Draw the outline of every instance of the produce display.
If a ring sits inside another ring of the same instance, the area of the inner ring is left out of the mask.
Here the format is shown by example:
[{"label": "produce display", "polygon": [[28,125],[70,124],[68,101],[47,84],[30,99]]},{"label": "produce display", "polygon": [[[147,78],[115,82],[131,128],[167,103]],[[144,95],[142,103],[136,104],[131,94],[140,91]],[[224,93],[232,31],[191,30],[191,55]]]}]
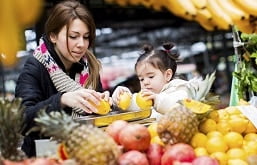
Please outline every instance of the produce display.
[{"label": "produce display", "polygon": [[257,1],[253,0],[187,0],[189,1],[183,0],[124,0],[104,0],[109,3],[114,3],[124,7],[131,5],[141,5],[158,11],[163,10],[168,10],[173,14],[184,19],[191,21],[195,21],[201,25],[205,29],[208,31],[221,30],[229,30],[233,24],[241,31],[247,33],[252,33],[257,32],[256,26],[257,14]]}]

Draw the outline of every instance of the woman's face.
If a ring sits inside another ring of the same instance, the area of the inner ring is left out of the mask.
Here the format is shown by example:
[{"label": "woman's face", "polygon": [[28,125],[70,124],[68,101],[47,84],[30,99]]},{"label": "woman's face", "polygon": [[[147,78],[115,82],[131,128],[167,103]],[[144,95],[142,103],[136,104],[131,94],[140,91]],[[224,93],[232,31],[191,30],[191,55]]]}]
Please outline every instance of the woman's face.
[{"label": "woman's face", "polygon": [[171,69],[169,69],[164,72],[152,66],[151,64],[147,63],[141,63],[143,64],[139,64],[136,68],[136,72],[140,82],[141,89],[147,89],[155,93],[160,93],[160,92],[165,84],[167,84],[170,80],[172,76],[172,72]]},{"label": "woman's face", "polygon": [[[55,49],[61,60],[64,64],[67,70],[71,67],[72,64],[77,62],[84,56],[89,45],[89,30],[86,24],[79,19],[74,19],[69,26],[68,37],[67,39],[66,36],[67,28],[65,25],[58,34],[59,35],[51,34],[51,37],[50,35],[51,40],[55,45]],[[67,40],[68,38],[68,49],[67,46]]]}]

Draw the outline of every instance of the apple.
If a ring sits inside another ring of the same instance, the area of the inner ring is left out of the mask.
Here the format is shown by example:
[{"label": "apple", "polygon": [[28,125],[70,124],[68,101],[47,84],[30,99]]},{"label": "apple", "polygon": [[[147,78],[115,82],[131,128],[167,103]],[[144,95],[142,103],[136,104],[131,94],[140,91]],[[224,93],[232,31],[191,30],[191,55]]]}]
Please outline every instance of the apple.
[{"label": "apple", "polygon": [[119,157],[118,162],[119,165],[149,165],[148,159],[147,158],[145,154],[140,152],[136,150],[131,150],[129,151],[124,153]]},{"label": "apple", "polygon": [[128,122],[124,120],[116,120],[106,127],[105,132],[112,137],[117,144],[120,144],[119,139],[119,134],[120,132],[124,127],[128,125]]},{"label": "apple", "polygon": [[172,144],[169,148],[168,146],[167,148],[163,155],[161,159],[161,165],[173,165],[174,160],[175,161],[178,161],[182,163],[185,162],[189,162],[189,163],[193,161],[196,157],[193,147],[188,144],[182,143],[178,143],[173,145]]},{"label": "apple", "polygon": [[147,157],[149,161],[150,165],[161,165],[161,158],[164,152],[164,150],[163,146],[162,146],[159,144],[155,143],[151,143],[146,153],[147,155]]},{"label": "apple", "polygon": [[200,156],[196,158],[195,158],[193,162],[192,161],[192,165],[219,165],[218,161],[215,159],[211,157],[207,156]]}]

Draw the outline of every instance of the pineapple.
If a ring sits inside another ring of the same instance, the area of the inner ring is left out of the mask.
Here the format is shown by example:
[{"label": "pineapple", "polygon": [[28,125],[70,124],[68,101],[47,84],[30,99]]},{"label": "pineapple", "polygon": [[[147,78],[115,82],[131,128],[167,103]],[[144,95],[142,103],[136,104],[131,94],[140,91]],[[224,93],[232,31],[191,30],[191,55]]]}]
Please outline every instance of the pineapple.
[{"label": "pineapple", "polygon": [[201,81],[191,85],[188,89],[191,95],[192,100],[186,99],[181,101],[179,105],[175,106],[169,111],[162,116],[158,122],[157,130],[160,137],[162,141],[166,144],[173,144],[181,142],[184,143],[189,143],[194,134],[198,131],[198,127],[200,123],[209,113],[209,112],[213,110],[212,106],[207,105],[200,102],[208,103],[208,101],[213,105],[218,102],[218,97],[216,96],[209,95],[209,91],[213,82],[215,78],[215,72],[210,75],[211,76],[207,75],[205,79]]},{"label": "pineapple", "polygon": [[118,146],[110,136],[106,134],[103,130],[92,125],[75,122],[72,118],[63,112],[50,112],[48,115],[43,109],[35,120],[38,126],[36,129],[38,129],[44,134],[48,136],[52,136],[54,140],[63,144],[69,159],[75,159],[78,164],[83,165],[113,165],[117,164],[117,159],[120,154],[120,150]]},{"label": "pineapple", "polygon": [[[19,148],[20,143],[22,139],[22,135],[18,132],[22,129],[21,128],[23,120],[23,109],[21,105],[21,99],[17,98],[16,98],[12,100],[8,100],[4,98],[0,98],[0,159],[7,159],[13,161],[19,161],[25,159],[25,155]],[[1,165],[1,160],[0,163]]]}]

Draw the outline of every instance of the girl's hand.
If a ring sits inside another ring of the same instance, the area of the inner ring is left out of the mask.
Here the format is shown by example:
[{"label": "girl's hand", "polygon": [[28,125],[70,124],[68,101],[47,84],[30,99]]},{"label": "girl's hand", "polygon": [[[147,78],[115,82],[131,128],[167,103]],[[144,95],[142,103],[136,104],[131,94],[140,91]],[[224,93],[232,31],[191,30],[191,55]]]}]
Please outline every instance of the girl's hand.
[{"label": "girl's hand", "polygon": [[113,104],[117,105],[119,101],[120,97],[120,95],[124,92],[128,92],[132,97],[132,94],[130,90],[126,87],[122,86],[118,86],[114,91],[112,95]]},{"label": "girl's hand", "polygon": [[90,89],[80,89],[72,92],[68,92],[64,93],[61,97],[61,103],[62,107],[64,107],[66,106],[74,108],[74,107],[79,108],[90,114],[97,111],[96,107],[93,106],[92,103],[99,105],[100,101],[102,96],[101,93],[95,91]]},{"label": "girl's hand", "polygon": [[151,100],[155,100],[155,99],[157,95],[157,94],[147,89],[143,89],[140,91],[143,97],[146,97],[146,99]]}]

